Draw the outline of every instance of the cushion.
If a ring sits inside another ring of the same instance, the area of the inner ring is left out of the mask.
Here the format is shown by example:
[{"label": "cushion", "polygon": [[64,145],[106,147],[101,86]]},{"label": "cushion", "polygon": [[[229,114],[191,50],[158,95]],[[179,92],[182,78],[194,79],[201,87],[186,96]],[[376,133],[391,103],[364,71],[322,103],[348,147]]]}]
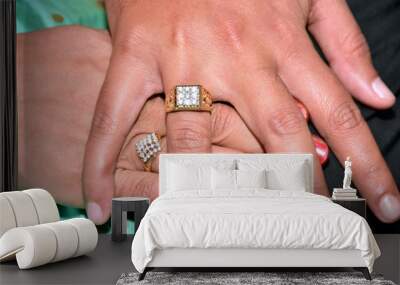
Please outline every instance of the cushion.
[{"label": "cushion", "polygon": [[237,184],[238,188],[267,188],[267,178],[266,173],[268,172],[265,169],[261,170],[238,170],[236,171],[237,177]]},{"label": "cushion", "polygon": [[284,171],[276,169],[271,169],[266,172],[267,180],[267,188],[270,189],[278,190],[301,191],[306,191],[307,187],[307,181],[305,173],[306,169],[305,164],[301,163],[302,164],[297,164],[292,168],[288,171]]},{"label": "cushion", "polygon": [[0,193],[0,218],[0,236],[10,229],[15,227],[28,226],[58,221],[60,218],[56,203],[50,193],[42,189],[29,189],[22,191],[13,191]]},{"label": "cushion", "polygon": [[35,225],[39,223],[38,215],[37,214],[34,203],[30,196],[22,191],[13,191],[9,192],[2,192],[0,195],[7,199],[11,206],[14,214],[17,227]]},{"label": "cushion", "polygon": [[15,216],[12,207],[10,203],[6,198],[1,195],[0,196],[0,237],[6,232],[10,229],[17,227]]},{"label": "cushion", "polygon": [[54,222],[60,220],[58,209],[56,203],[54,199],[50,193],[43,189],[29,189],[22,192],[29,195],[32,200],[34,204],[37,215],[39,220],[39,224]]},{"label": "cushion", "polygon": [[287,160],[283,161],[279,160],[266,162],[260,159],[256,159],[252,160],[238,160],[238,166],[239,170],[261,170],[265,169],[266,171],[267,188],[273,190],[305,191],[308,189],[312,188],[309,181],[308,176],[309,171],[312,171],[305,160]]},{"label": "cushion", "polygon": [[97,246],[98,236],[96,226],[88,219],[77,218],[69,220],[24,227],[19,227],[8,230],[0,239],[0,261],[8,260],[12,257],[16,257],[18,265],[20,269],[27,269],[73,257],[85,254],[93,250]]},{"label": "cushion", "polygon": [[167,187],[168,191],[181,191],[197,189],[211,189],[211,167],[203,166],[189,166],[181,164],[174,163],[170,163],[168,168],[168,172]]},{"label": "cushion", "polygon": [[212,189],[215,190],[221,189],[230,190],[236,190],[236,183],[237,185],[236,178],[236,170],[226,169],[220,169],[212,168],[212,173],[211,171],[212,179]]}]

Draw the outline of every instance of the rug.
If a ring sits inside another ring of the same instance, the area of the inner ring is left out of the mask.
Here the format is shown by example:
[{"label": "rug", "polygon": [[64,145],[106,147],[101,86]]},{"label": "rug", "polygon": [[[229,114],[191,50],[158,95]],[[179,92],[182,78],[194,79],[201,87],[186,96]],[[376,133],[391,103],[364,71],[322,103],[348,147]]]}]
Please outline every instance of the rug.
[{"label": "rug", "polygon": [[119,285],[153,284],[162,285],[166,284],[175,285],[197,284],[230,285],[239,285],[256,284],[277,285],[319,284],[336,285],[358,284],[379,285],[396,285],[391,281],[386,280],[380,275],[372,275],[373,281],[366,280],[361,272],[148,272],[144,280],[138,281],[139,273],[130,273],[122,274],[116,284]]}]

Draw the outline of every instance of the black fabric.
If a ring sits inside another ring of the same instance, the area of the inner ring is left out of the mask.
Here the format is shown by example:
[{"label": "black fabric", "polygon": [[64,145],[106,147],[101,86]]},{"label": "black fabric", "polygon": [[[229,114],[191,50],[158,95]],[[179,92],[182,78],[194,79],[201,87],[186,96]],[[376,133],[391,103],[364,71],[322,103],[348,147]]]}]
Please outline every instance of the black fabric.
[{"label": "black fabric", "polygon": [[0,145],[0,151],[1,155],[0,160],[0,192],[5,191],[17,190],[17,127],[16,104],[16,96],[15,92],[16,88],[15,49],[15,2],[12,0],[7,1],[0,1],[0,130],[1,134]]},{"label": "black fabric", "polygon": [[[376,111],[360,104],[360,108],[390,168],[398,186],[400,186],[400,0],[348,0],[349,5],[361,28],[365,35],[370,46],[374,64],[382,78],[397,97],[397,101],[394,107],[389,110],[383,111]],[[343,169],[339,164],[334,155],[330,153],[328,165],[325,169],[325,175],[330,189],[341,185],[343,177]],[[400,221],[393,224],[386,224],[382,223],[373,215],[371,211],[368,211],[368,221],[372,229],[376,233],[400,233]]]}]

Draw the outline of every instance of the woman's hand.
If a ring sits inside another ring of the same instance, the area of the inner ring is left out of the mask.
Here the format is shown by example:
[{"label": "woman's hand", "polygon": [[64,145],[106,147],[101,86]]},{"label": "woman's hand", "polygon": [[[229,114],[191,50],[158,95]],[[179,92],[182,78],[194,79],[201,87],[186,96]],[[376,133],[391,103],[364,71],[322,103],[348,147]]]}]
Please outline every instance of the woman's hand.
[{"label": "woman's hand", "polygon": [[[354,181],[371,208],[382,221],[393,222],[400,218],[400,196],[392,176],[382,156],[368,127],[349,93],[364,103],[377,108],[385,108],[393,105],[394,97],[380,79],[372,65],[367,45],[345,1],[309,0],[240,0],[234,1],[200,0],[189,1],[181,0],[126,1],[120,0],[108,4],[115,13],[110,16],[113,39],[113,51],[110,66],[98,101],[86,150],[84,173],[84,190],[88,205],[96,205],[102,211],[93,220],[100,224],[107,219],[110,208],[111,189],[114,189],[113,174],[124,140],[148,98],[154,94],[170,90],[177,84],[201,84],[210,91],[215,101],[225,101],[231,103],[267,152],[306,152],[315,154],[312,139],[306,123],[296,106],[293,96],[302,101],[309,111],[314,124],[333,150],[340,161],[344,161],[346,156],[352,156],[354,163]],[[208,113],[179,112],[167,115],[167,143],[169,152],[206,152],[211,150],[211,119]],[[315,188],[318,193],[328,193],[320,165],[315,163]],[[313,34],[330,63],[330,67],[323,62],[315,50],[306,30]]]},{"label": "woman's hand", "polygon": [[[135,144],[149,133],[156,132],[161,136],[161,153],[167,152],[165,117],[164,100],[158,96],[147,101],[136,122],[125,141],[117,162],[115,176],[115,191],[114,196],[143,196],[148,197],[152,200],[158,196],[158,155],[151,165],[151,172],[144,171],[144,163],[137,157]],[[251,133],[233,108],[225,104],[217,103],[214,107],[211,117],[211,153],[258,153],[262,152],[262,147]]]}]

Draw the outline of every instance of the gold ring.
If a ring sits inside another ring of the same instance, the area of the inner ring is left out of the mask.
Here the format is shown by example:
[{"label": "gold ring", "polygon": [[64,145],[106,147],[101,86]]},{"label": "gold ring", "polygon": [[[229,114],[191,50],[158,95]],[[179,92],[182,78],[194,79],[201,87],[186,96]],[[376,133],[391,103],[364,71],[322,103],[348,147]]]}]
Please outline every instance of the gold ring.
[{"label": "gold ring", "polygon": [[182,111],[206,111],[211,112],[212,108],[212,100],[211,95],[206,89],[199,85],[177,85],[166,95],[165,104],[167,113],[171,112]]},{"label": "gold ring", "polygon": [[139,158],[144,164],[144,170],[148,172],[152,171],[151,170],[152,162],[157,155],[161,150],[160,135],[154,132],[147,135],[147,136],[140,140],[136,143],[136,151]]}]

